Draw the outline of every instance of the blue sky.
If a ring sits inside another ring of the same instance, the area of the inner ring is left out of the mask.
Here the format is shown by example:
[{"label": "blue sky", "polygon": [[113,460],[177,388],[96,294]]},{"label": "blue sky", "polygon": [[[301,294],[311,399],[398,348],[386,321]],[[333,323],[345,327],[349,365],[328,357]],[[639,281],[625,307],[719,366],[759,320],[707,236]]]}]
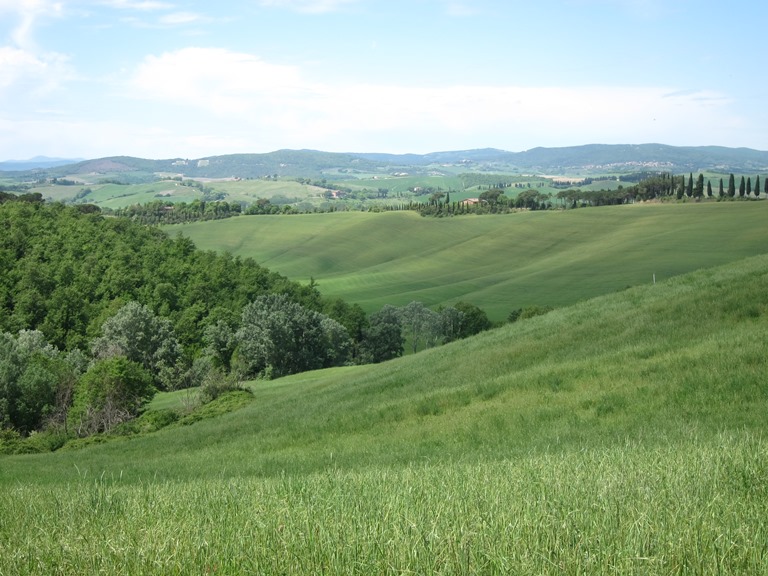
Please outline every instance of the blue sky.
[{"label": "blue sky", "polygon": [[764,40],[768,3],[755,0],[735,0],[728,4],[703,0],[241,0],[0,0],[0,159],[23,159],[38,155],[88,158],[122,154],[153,158],[194,158],[222,154],[306,148],[333,151],[412,153],[491,147],[511,150],[596,143],[662,143],[676,145],[718,145],[768,150],[768,49]]}]

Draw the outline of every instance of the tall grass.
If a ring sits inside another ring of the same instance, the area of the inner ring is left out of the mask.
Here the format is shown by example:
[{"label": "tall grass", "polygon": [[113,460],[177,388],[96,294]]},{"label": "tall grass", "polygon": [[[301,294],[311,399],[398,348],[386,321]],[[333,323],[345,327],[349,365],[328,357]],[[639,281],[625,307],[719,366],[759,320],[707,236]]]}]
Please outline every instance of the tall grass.
[{"label": "tall grass", "polygon": [[19,484],[0,491],[0,574],[20,574],[439,574],[759,574],[768,572],[768,444],[760,436],[725,435],[702,442],[694,439],[675,445],[649,449],[636,443],[605,449],[575,451],[558,455],[538,454],[497,462],[468,464],[442,463],[347,471],[332,468],[308,475],[286,475],[265,479],[253,477],[222,477],[186,482],[182,480],[126,484],[117,476],[82,477],[54,488]]}]

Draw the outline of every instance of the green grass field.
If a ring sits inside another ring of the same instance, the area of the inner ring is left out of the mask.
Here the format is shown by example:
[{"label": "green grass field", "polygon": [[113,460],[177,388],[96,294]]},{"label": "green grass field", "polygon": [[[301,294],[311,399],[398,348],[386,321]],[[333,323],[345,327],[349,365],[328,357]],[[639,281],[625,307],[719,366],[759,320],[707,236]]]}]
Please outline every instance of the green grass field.
[{"label": "green grass field", "polygon": [[[760,574],[768,572],[768,445],[765,415],[768,411],[768,299],[768,256],[759,256],[586,301],[438,348],[379,365],[339,368],[251,384],[256,399],[238,412],[124,441],[50,454],[0,458],[0,574],[372,574],[391,573],[444,574]],[[166,408],[183,399],[173,396],[158,398],[156,406]]]},{"label": "green grass field", "polygon": [[764,252],[768,244],[768,202],[725,202],[721,203],[653,204],[583,209],[560,212],[531,212],[494,216],[468,216],[443,219],[423,218],[411,212],[310,214],[287,217],[249,217],[168,227],[168,233],[188,235],[200,248],[226,251],[249,257],[289,278],[305,282],[314,277],[324,295],[341,297],[374,312],[384,304],[403,305],[415,299],[431,306],[465,300],[485,309],[493,320],[503,320],[512,309],[533,305],[562,306],[626,288],[662,280],[708,266],[717,265]]},{"label": "green grass field", "polygon": [[[84,188],[91,188],[91,193],[79,199],[79,201],[95,204],[101,207],[115,209],[136,204],[144,204],[160,200],[175,202],[190,202],[196,199],[203,199],[203,194],[199,189],[187,186],[180,186],[177,182],[170,180],[160,180],[150,183],[121,185],[113,184],[86,183],[72,186],[53,185],[47,184],[31,188],[29,192],[38,192],[48,199],[64,202],[71,202]],[[205,181],[201,183],[214,191],[226,194],[225,200],[229,202],[245,202],[250,204],[261,198],[273,199],[281,197],[300,202],[304,201],[317,204],[323,200],[324,189],[288,180],[280,181],[255,179],[251,180],[225,180]]]}]

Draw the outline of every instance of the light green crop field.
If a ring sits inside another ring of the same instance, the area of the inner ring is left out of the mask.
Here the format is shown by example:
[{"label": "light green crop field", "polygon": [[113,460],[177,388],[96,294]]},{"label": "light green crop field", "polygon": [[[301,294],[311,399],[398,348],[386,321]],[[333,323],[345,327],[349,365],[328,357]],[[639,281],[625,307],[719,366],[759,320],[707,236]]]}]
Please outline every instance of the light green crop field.
[{"label": "light green crop field", "polygon": [[532,305],[562,306],[632,286],[648,284],[701,268],[765,252],[768,248],[768,201],[671,204],[645,204],[551,212],[527,212],[494,216],[465,216],[443,219],[423,218],[412,212],[314,214],[290,216],[253,216],[167,227],[169,234],[181,233],[191,238],[199,248],[226,251],[252,259],[295,280],[307,282],[314,277],[324,295],[341,297],[372,312],[385,304],[403,305],[415,299],[431,306],[466,300],[484,309],[493,320],[503,320],[511,310]]},{"label": "light green crop field", "polygon": [[[136,204],[143,204],[159,200],[174,202],[188,202],[203,198],[202,192],[195,187],[183,186],[172,180],[159,180],[151,183],[123,185],[111,184],[85,183],[71,186],[53,185],[48,184],[31,188],[29,192],[40,192],[44,198],[65,202],[73,201],[83,189],[90,188],[91,193],[81,198],[80,201],[95,204],[102,207],[115,209]],[[288,180],[215,180],[200,182],[206,187],[228,195],[223,199],[229,202],[241,202],[252,203],[261,198],[274,198],[280,196],[296,201],[310,201],[318,204],[323,198],[324,189]]]},{"label": "light green crop field", "polygon": [[768,256],[761,256],[587,301],[382,365],[339,368],[251,384],[256,399],[238,412],[128,440],[50,454],[0,457],[0,574],[768,574],[768,444],[765,414],[768,410],[768,299]]}]

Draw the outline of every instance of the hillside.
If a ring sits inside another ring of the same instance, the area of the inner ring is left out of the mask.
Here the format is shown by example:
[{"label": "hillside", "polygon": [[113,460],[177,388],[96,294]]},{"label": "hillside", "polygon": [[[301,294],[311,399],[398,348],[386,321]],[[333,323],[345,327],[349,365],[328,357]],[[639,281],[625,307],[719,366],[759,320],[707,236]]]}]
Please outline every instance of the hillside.
[{"label": "hillside", "polygon": [[433,350],[380,365],[337,369],[252,384],[256,401],[236,412],[187,427],[172,428],[128,442],[114,442],[80,451],[0,459],[0,571],[30,575],[65,566],[64,573],[92,573],[121,567],[130,573],[297,573],[356,574],[392,572],[443,573],[649,573],[660,574],[703,573],[715,565],[724,573],[763,574],[768,566],[765,539],[768,444],[765,440],[767,307],[763,295],[768,277],[768,257],[761,256],[595,299]]},{"label": "hillside", "polygon": [[[257,400],[239,413],[181,430],[169,430],[126,444],[119,443],[72,454],[62,452],[29,458],[9,457],[0,469],[0,483],[23,477],[41,482],[55,482],[75,458],[82,471],[121,470],[127,482],[159,474],[163,477],[217,477],[225,464],[232,474],[269,475],[323,470],[332,453],[335,465],[346,469],[372,465],[402,464],[428,458],[483,460],[505,458],[553,448],[566,451],[588,446],[595,448],[629,440],[650,444],[680,441],[697,434],[704,438],[726,430],[763,430],[768,400],[764,386],[768,359],[762,351],[768,332],[768,308],[762,295],[768,278],[768,256],[759,256],[587,301],[444,346],[382,364],[333,369],[251,384]],[[234,458],[235,453],[248,449],[249,459]]]},{"label": "hillside", "polygon": [[372,311],[386,304],[403,305],[415,299],[434,306],[464,299],[484,309],[495,320],[504,320],[512,309],[533,305],[563,306],[606,293],[670,277],[765,252],[768,204],[764,202],[730,202],[722,203],[653,204],[597,208],[559,212],[532,212],[506,215],[439,219],[422,218],[411,212],[382,213],[346,213],[269,217],[255,216],[169,227],[168,232],[187,235],[200,247],[247,257],[302,283],[314,278],[326,296],[338,296]]},{"label": "hillside", "polygon": [[749,149],[711,146],[693,147],[677,147],[660,144],[614,145],[593,144],[589,145],[555,148],[535,148],[520,152],[511,152],[492,148],[422,154],[334,153],[311,150],[282,150],[259,154],[236,154],[193,159],[181,158],[154,160],[123,156],[88,160],[73,164],[34,170],[26,176],[64,177],[91,174],[134,173],[148,178],[157,173],[181,174],[189,178],[261,178],[265,176],[353,179],[359,175],[386,174],[403,171],[420,174],[451,167],[469,172],[510,173],[514,172],[576,175],[636,172],[640,170],[660,170],[678,173],[708,171],[722,173],[754,173],[768,170],[768,152]]}]

